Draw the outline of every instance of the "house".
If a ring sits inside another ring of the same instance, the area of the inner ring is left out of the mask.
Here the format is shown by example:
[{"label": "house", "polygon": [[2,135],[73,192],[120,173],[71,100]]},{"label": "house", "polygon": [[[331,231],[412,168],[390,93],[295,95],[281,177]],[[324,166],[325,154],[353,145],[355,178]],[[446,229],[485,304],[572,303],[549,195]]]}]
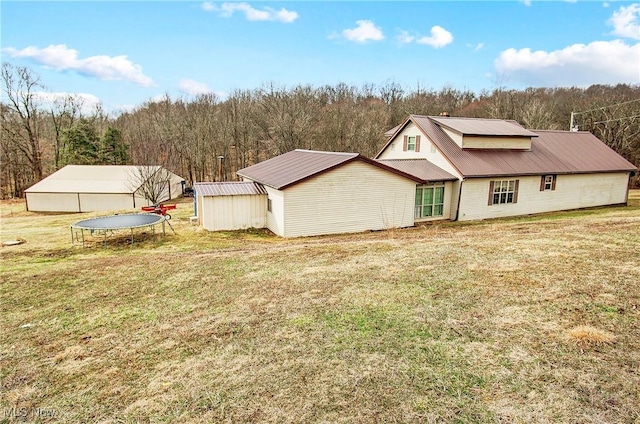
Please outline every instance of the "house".
[{"label": "house", "polygon": [[411,114],[403,123],[388,132],[388,141],[373,160],[354,153],[344,153],[295,150],[238,171],[244,183],[220,183],[196,189],[198,220],[208,229],[262,226],[283,237],[293,237],[364,231],[413,226],[418,222],[441,220],[475,220],[626,203],[629,179],[637,168],[588,132],[546,131],[531,131],[510,120],[420,116]]},{"label": "house", "polygon": [[27,210],[46,212],[83,212],[134,209],[151,204],[154,197],[160,202],[181,196],[184,182],[182,178],[160,166],[125,166],[103,165],[67,165],[44,179],[25,190]]},{"label": "house", "polygon": [[255,228],[265,228],[267,220],[267,191],[261,184],[250,182],[215,182],[211,183],[194,183],[194,194],[198,223],[204,228],[211,231],[232,230]]},{"label": "house", "polygon": [[549,131],[527,130],[514,121],[505,120],[411,115],[395,129],[375,159],[389,166],[416,175],[435,166],[456,178],[449,186],[444,179],[416,189],[415,220],[426,219],[475,220],[608,205],[623,204],[627,202],[629,178],[636,170],[635,166],[622,157],[589,132]]},{"label": "house", "polygon": [[[413,208],[416,186],[424,182],[422,178],[355,153],[345,153],[295,150],[243,169],[236,173],[245,181],[257,183],[264,187],[267,194],[266,228],[283,237],[293,237],[378,230],[414,225]],[[445,172],[437,170],[439,178],[445,178]]]}]

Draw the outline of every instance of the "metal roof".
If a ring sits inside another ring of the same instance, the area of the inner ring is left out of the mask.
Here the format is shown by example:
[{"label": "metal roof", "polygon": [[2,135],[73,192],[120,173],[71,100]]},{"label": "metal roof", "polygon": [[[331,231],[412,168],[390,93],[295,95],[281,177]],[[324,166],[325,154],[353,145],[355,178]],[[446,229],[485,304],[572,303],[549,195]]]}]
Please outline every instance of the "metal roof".
[{"label": "metal roof", "polygon": [[549,131],[536,131],[537,137],[532,138],[531,151],[462,149],[442,130],[434,118],[423,116],[410,116],[413,121],[458,171],[463,177],[558,174],[635,171],[636,167],[589,132]]},{"label": "metal roof", "polygon": [[444,181],[457,180],[458,178],[445,171],[434,164],[425,159],[390,159],[388,160],[377,160],[381,163],[417,177],[421,179],[424,183],[436,181]]},{"label": "metal roof", "polygon": [[[437,116],[428,118],[442,126],[464,135],[493,136],[497,136],[502,137],[506,136],[529,137],[537,137],[537,134],[524,128],[515,121],[509,120],[474,118],[448,117]],[[417,114],[415,117],[418,118]]]},{"label": "metal roof", "polygon": [[279,190],[283,189],[353,161],[361,161],[412,180],[419,182],[419,178],[360,155],[356,153],[349,153],[303,150],[297,149],[240,170],[236,173],[241,176]]},{"label": "metal roof", "polygon": [[[133,193],[142,185],[141,176],[150,174],[146,170],[140,173],[140,168],[148,168],[132,165],[67,165],[24,191],[32,194],[36,192],[45,193]],[[150,170],[154,172],[162,167],[159,166],[148,166]]]},{"label": "metal roof", "polygon": [[225,196],[248,195],[266,195],[267,193],[265,189],[261,184],[253,182],[239,182],[203,182],[194,184],[195,191],[197,196],[202,196],[206,197],[213,196]]}]

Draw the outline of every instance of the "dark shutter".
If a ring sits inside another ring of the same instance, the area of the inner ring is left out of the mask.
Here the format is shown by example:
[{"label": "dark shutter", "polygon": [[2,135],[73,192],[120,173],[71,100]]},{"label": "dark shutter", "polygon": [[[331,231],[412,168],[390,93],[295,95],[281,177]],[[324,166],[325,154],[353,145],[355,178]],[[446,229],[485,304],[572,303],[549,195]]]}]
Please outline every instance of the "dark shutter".
[{"label": "dark shutter", "polygon": [[489,190],[488,206],[493,204],[494,184],[494,181],[490,181]]},{"label": "dark shutter", "polygon": [[407,151],[408,149],[408,136],[406,135],[404,136],[403,151]]},{"label": "dark shutter", "polygon": [[420,135],[417,135],[415,139],[416,141],[415,147],[415,151],[418,152],[420,151]]},{"label": "dark shutter", "polygon": [[518,195],[519,184],[519,180],[515,180],[514,194],[513,197],[513,203],[517,203]]},{"label": "dark shutter", "polygon": [[557,175],[553,175],[552,180],[552,185],[551,190],[555,190],[556,188],[556,181]]},{"label": "dark shutter", "polygon": [[546,177],[547,176],[543,175],[541,177],[540,187],[540,191],[544,191],[545,189]]}]

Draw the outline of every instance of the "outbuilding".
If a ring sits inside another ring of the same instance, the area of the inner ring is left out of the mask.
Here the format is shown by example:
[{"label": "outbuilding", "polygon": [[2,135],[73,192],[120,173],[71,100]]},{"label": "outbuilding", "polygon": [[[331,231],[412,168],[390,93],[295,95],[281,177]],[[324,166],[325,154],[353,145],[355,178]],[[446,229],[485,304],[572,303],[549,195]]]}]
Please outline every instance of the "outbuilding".
[{"label": "outbuilding", "polygon": [[67,165],[29,188],[25,191],[27,211],[50,212],[85,212],[134,209],[179,197],[182,193],[184,182],[182,178],[160,166],[94,165]]},{"label": "outbuilding", "polygon": [[413,209],[416,185],[424,182],[421,178],[355,153],[346,153],[303,150],[295,150],[238,171],[238,175],[246,181],[261,184],[267,193],[266,227],[274,233],[283,237],[294,237],[378,230],[414,226]]},{"label": "outbuilding", "polygon": [[267,193],[263,185],[252,182],[207,182],[194,184],[195,207],[199,225],[210,231],[235,230],[253,228],[265,228],[267,212]]}]

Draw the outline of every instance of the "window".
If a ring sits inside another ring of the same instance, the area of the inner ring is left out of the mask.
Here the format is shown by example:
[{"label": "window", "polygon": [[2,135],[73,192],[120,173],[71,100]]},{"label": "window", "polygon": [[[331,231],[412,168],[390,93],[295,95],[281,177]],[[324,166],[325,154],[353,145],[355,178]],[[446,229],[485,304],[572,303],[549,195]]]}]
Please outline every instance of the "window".
[{"label": "window", "polygon": [[444,185],[440,184],[435,185],[427,185],[417,186],[416,190],[415,207],[415,219],[442,216],[443,216],[444,208]]},{"label": "window", "polygon": [[267,210],[270,212],[272,212],[272,199],[268,198],[267,201]]},{"label": "window", "polygon": [[556,175],[543,175],[542,177],[541,175],[540,191],[555,190],[556,184]]},{"label": "window", "polygon": [[419,152],[420,150],[420,136],[418,135],[414,136],[410,136],[404,135],[403,151],[412,151]]},{"label": "window", "polygon": [[489,205],[498,204],[517,203],[519,180],[498,180],[490,182]]},{"label": "window", "polygon": [[407,150],[411,151],[415,151],[416,143],[416,137],[414,136],[409,136],[408,139]]}]

